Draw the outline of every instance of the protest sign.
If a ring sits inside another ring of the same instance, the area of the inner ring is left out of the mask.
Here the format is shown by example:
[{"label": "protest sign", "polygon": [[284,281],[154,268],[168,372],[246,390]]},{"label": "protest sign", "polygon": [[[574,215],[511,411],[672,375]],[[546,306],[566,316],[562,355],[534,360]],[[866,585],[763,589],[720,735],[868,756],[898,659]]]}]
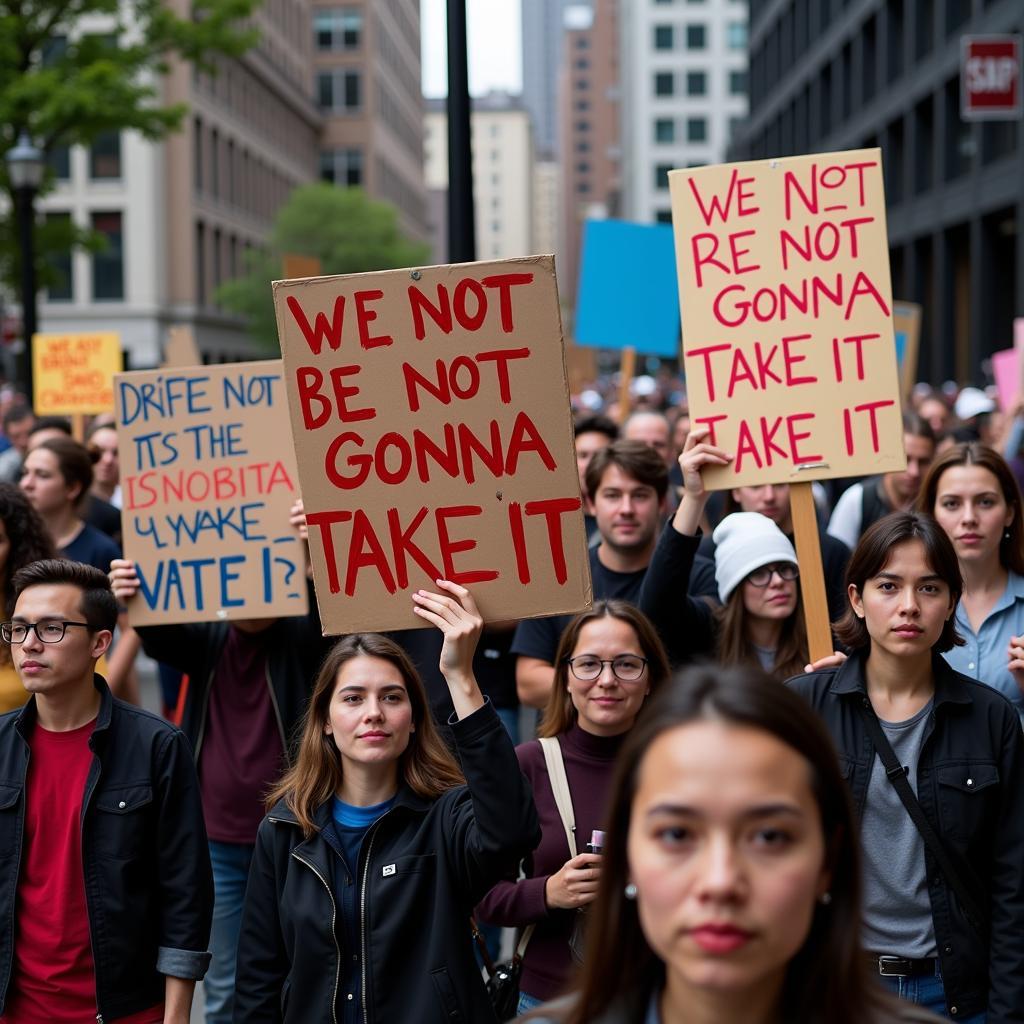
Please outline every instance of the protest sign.
[{"label": "protest sign", "polygon": [[706,482],[711,489],[884,473],[904,468],[899,383],[896,363],[880,151],[874,149],[670,171],[688,397],[694,426],[708,425],[716,443],[735,455],[729,466],[707,470]]},{"label": "protest sign", "polygon": [[1000,409],[1004,412],[1010,411],[1021,394],[1021,367],[1020,351],[1016,348],[994,352],[991,358],[992,374],[997,390]]},{"label": "protest sign", "polygon": [[274,283],[274,296],[300,480],[306,508],[318,603],[325,634],[427,626],[414,612],[410,594],[442,577],[471,587],[482,613],[489,621],[574,612],[590,606],[591,587],[573,442],[553,256]]},{"label": "protest sign", "polygon": [[908,400],[914,387],[918,364],[921,315],[921,308],[918,304],[894,300],[893,317],[897,364],[899,368],[901,397],[904,401]]},{"label": "protest sign", "polygon": [[202,364],[202,359],[191,327],[187,325],[179,325],[170,327],[168,334],[168,338],[164,348],[164,359],[162,364],[164,368],[175,367],[198,366]]},{"label": "protest sign", "polygon": [[141,585],[138,595],[128,604],[132,625],[300,615],[308,610],[304,549],[296,530],[289,525],[289,510],[298,495],[294,453],[279,360],[120,374],[114,379],[122,492],[122,519],[125,556],[135,561]]},{"label": "protest sign", "polygon": [[113,409],[113,377],[123,369],[123,355],[118,334],[112,331],[74,334],[50,333],[32,335],[32,350],[34,392],[33,407],[37,415],[79,415],[106,412]]},{"label": "protest sign", "polygon": [[631,346],[639,353],[674,358],[679,356],[679,313],[672,231],[670,225],[634,223],[616,220],[589,220],[584,224],[576,311],[575,338],[579,345],[620,349]]}]

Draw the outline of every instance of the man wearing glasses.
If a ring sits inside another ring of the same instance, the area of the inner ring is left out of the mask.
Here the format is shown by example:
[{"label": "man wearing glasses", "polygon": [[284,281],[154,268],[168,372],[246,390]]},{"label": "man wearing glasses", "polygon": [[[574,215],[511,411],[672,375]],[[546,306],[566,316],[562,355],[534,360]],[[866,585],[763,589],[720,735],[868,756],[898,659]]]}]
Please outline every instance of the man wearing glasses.
[{"label": "man wearing glasses", "polygon": [[182,734],[155,716],[114,699],[94,666],[109,646],[118,611],[107,576],[91,566],[57,559],[33,562],[13,576],[16,604],[13,619],[0,624],[0,638],[11,646],[13,663],[31,699],[24,708],[0,717],[0,1023],[35,1021],[141,1024],[188,1024],[195,981],[205,973],[212,907],[212,880],[198,787],[190,749]]}]

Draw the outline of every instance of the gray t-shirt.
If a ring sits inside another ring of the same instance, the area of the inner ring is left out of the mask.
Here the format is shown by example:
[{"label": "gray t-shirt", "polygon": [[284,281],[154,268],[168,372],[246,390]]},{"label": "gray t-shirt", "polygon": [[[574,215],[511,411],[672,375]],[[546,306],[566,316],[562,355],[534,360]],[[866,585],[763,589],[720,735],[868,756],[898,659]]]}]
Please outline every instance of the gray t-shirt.
[{"label": "gray t-shirt", "polygon": [[[864,915],[863,948],[873,953],[922,958],[938,956],[927,883],[924,842],[876,754],[873,764],[861,826],[861,834],[864,863]],[[907,768],[908,781],[916,795],[919,758],[934,703],[930,702],[910,719],[895,723],[879,721],[900,763]]]}]

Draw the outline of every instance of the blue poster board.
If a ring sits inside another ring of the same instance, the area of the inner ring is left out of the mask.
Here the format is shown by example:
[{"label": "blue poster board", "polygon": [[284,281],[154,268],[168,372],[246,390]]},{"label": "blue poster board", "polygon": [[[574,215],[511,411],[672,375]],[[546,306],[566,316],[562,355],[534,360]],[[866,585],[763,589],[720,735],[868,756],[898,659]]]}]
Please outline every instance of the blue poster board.
[{"label": "blue poster board", "polygon": [[578,345],[615,349],[632,346],[641,354],[678,358],[680,350],[680,316],[673,233],[670,224],[643,224],[612,220],[588,220],[584,225],[575,327],[575,340]]}]

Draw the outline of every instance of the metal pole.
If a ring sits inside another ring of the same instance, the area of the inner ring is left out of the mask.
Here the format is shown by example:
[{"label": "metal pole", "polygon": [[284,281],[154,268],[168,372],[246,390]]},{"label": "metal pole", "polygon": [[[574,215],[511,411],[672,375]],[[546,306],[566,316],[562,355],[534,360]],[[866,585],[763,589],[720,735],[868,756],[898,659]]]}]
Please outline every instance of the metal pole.
[{"label": "metal pole", "polygon": [[475,239],[475,215],[472,170],[472,159],[465,0],[447,0],[448,117],[448,244],[450,262],[469,262],[476,260]]},{"label": "metal pole", "polygon": [[19,238],[21,261],[21,291],[22,319],[24,347],[19,356],[19,370],[18,379],[30,404],[33,400],[32,359],[32,339],[37,330],[36,279],[34,244],[34,202],[35,190],[29,187],[15,189],[15,196],[19,226]]}]

